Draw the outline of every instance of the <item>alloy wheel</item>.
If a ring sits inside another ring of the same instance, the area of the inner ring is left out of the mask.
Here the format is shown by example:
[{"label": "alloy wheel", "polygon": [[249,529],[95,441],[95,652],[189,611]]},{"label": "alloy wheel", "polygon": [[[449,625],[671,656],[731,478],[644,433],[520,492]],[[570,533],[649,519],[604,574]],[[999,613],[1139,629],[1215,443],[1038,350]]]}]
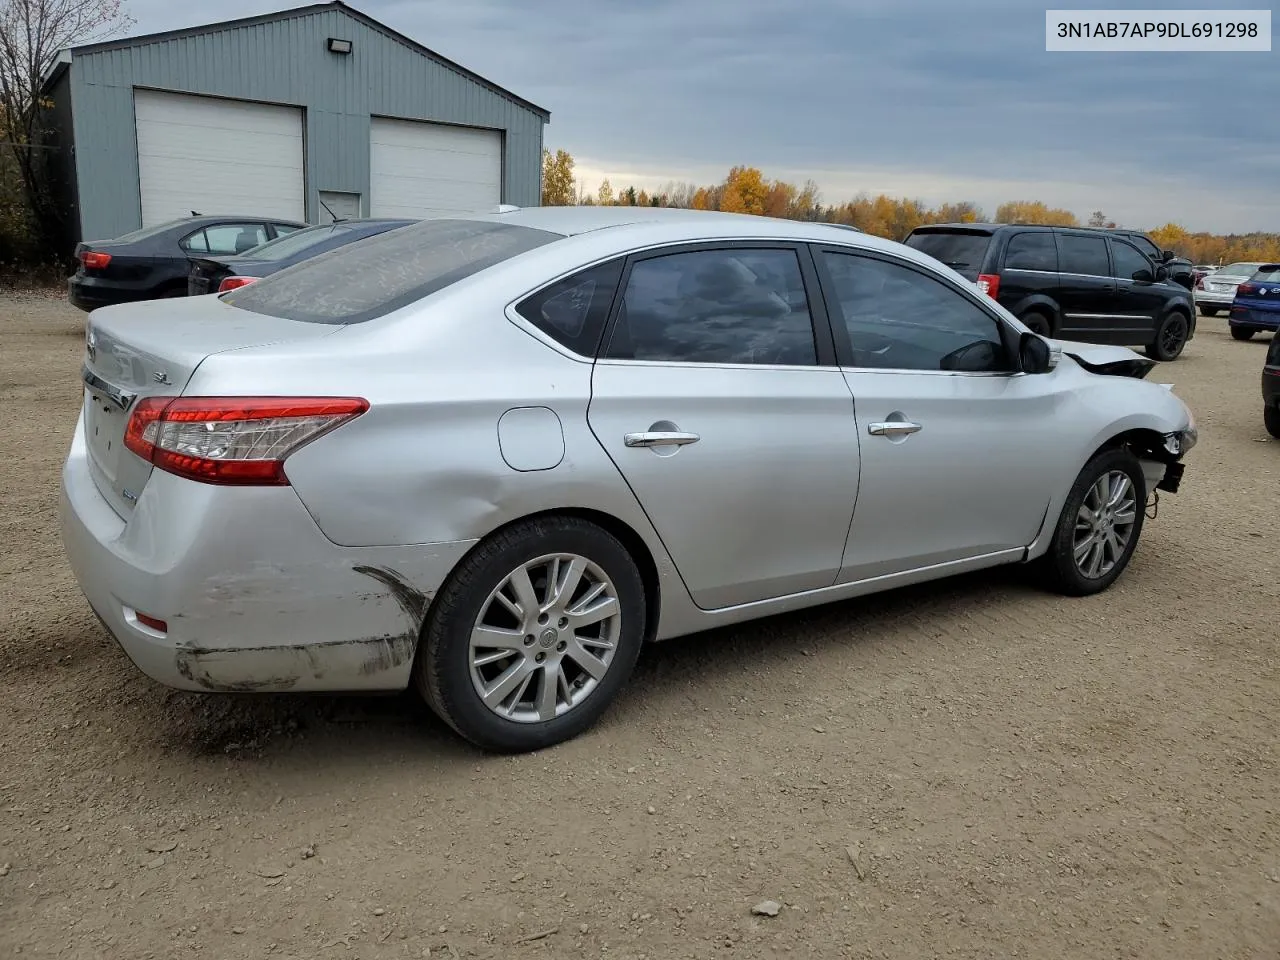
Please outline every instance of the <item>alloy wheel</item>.
[{"label": "alloy wheel", "polygon": [[576,708],[595,691],[612,664],[621,633],[621,608],[617,588],[601,568],[585,557],[565,552],[539,557],[513,570],[487,598],[472,629],[470,639],[470,674],[475,691],[488,709],[504,719],[524,723],[548,722]]},{"label": "alloy wheel", "polygon": [[1122,558],[1133,534],[1138,508],[1133,482],[1124,471],[1111,470],[1098,477],[1085,496],[1077,514],[1073,544],[1073,557],[1080,574],[1091,579],[1099,579],[1106,576]]}]

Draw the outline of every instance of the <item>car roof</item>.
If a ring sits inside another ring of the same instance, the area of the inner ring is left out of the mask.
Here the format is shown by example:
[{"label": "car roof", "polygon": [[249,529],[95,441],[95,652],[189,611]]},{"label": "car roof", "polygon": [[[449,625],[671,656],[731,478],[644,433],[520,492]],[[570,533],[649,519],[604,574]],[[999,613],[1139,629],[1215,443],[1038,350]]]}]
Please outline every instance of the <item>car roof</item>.
[{"label": "car roof", "polygon": [[1059,231],[1063,230],[1136,236],[1145,236],[1142,231],[1125,228],[1113,228],[1024,223],[1024,222],[1003,223],[987,222],[954,222],[948,223],[923,224],[911,232],[938,230],[948,230],[978,232],[993,232],[1003,229],[1015,228],[1023,230]]},{"label": "car roof", "polygon": [[666,227],[693,240],[726,237],[767,239],[786,237],[819,242],[839,237],[841,243],[868,238],[867,234],[849,225],[815,221],[803,221],[762,216],[691,209],[618,206],[549,206],[515,209],[497,213],[464,215],[464,219],[482,220],[519,226],[560,234],[567,237],[599,231],[651,230]]}]

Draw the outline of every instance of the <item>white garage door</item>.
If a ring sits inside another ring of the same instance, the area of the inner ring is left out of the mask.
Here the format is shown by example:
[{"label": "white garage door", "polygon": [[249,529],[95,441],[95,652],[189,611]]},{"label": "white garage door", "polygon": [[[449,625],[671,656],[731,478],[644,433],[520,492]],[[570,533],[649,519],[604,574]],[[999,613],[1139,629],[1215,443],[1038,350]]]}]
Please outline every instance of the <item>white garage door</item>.
[{"label": "white garage door", "polygon": [[490,211],[501,202],[502,141],[500,132],[422,122],[373,118],[371,125],[371,177],[370,202],[372,217],[427,217]]},{"label": "white garage door", "polygon": [[135,108],[143,227],[188,215],[194,210],[202,214],[250,214],[305,221],[302,112],[296,108],[135,89]]}]

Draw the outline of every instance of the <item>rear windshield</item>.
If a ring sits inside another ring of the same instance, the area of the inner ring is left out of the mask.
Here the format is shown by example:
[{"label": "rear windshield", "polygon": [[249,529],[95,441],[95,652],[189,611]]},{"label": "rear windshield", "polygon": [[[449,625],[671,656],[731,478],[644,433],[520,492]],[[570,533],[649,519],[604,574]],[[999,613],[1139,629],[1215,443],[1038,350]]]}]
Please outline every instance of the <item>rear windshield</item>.
[{"label": "rear windshield", "polygon": [[128,232],[112,239],[117,242],[131,242],[149,238],[173,229],[179,226],[190,223],[189,219],[176,219]]},{"label": "rear windshield", "polygon": [[317,245],[334,236],[337,229],[333,224],[303,229],[289,233],[251,249],[244,254],[246,258],[272,261],[284,259]]},{"label": "rear windshield", "polygon": [[989,234],[973,232],[947,231],[926,231],[912,233],[907,239],[906,244],[956,269],[978,269],[981,265],[991,239]]},{"label": "rear windshield", "polygon": [[1250,276],[1263,265],[1255,262],[1239,262],[1231,264],[1216,271],[1217,272],[1229,276]]},{"label": "rear windshield", "polygon": [[561,234],[491,221],[441,219],[429,220],[333,249],[264,279],[223,295],[223,301],[245,310],[297,321],[339,324],[357,323],[380,317],[494,265],[561,238]]},{"label": "rear windshield", "polygon": [[1280,278],[1280,264],[1266,264],[1259,267],[1251,279],[1268,281],[1269,282]]}]

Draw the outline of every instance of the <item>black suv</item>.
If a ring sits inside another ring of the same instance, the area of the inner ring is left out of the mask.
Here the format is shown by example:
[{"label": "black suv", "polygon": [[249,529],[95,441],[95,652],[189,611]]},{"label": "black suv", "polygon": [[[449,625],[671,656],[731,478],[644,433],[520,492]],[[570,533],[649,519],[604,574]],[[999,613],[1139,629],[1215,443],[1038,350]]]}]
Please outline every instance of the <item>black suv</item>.
[{"label": "black suv", "polygon": [[954,268],[1036,332],[1046,336],[1093,343],[1143,347],[1152,358],[1166,362],[1177,358],[1196,329],[1190,290],[1171,279],[1166,265],[1155,263],[1127,234],[1113,230],[1035,225],[958,223],[921,226],[910,233],[904,243]]}]

